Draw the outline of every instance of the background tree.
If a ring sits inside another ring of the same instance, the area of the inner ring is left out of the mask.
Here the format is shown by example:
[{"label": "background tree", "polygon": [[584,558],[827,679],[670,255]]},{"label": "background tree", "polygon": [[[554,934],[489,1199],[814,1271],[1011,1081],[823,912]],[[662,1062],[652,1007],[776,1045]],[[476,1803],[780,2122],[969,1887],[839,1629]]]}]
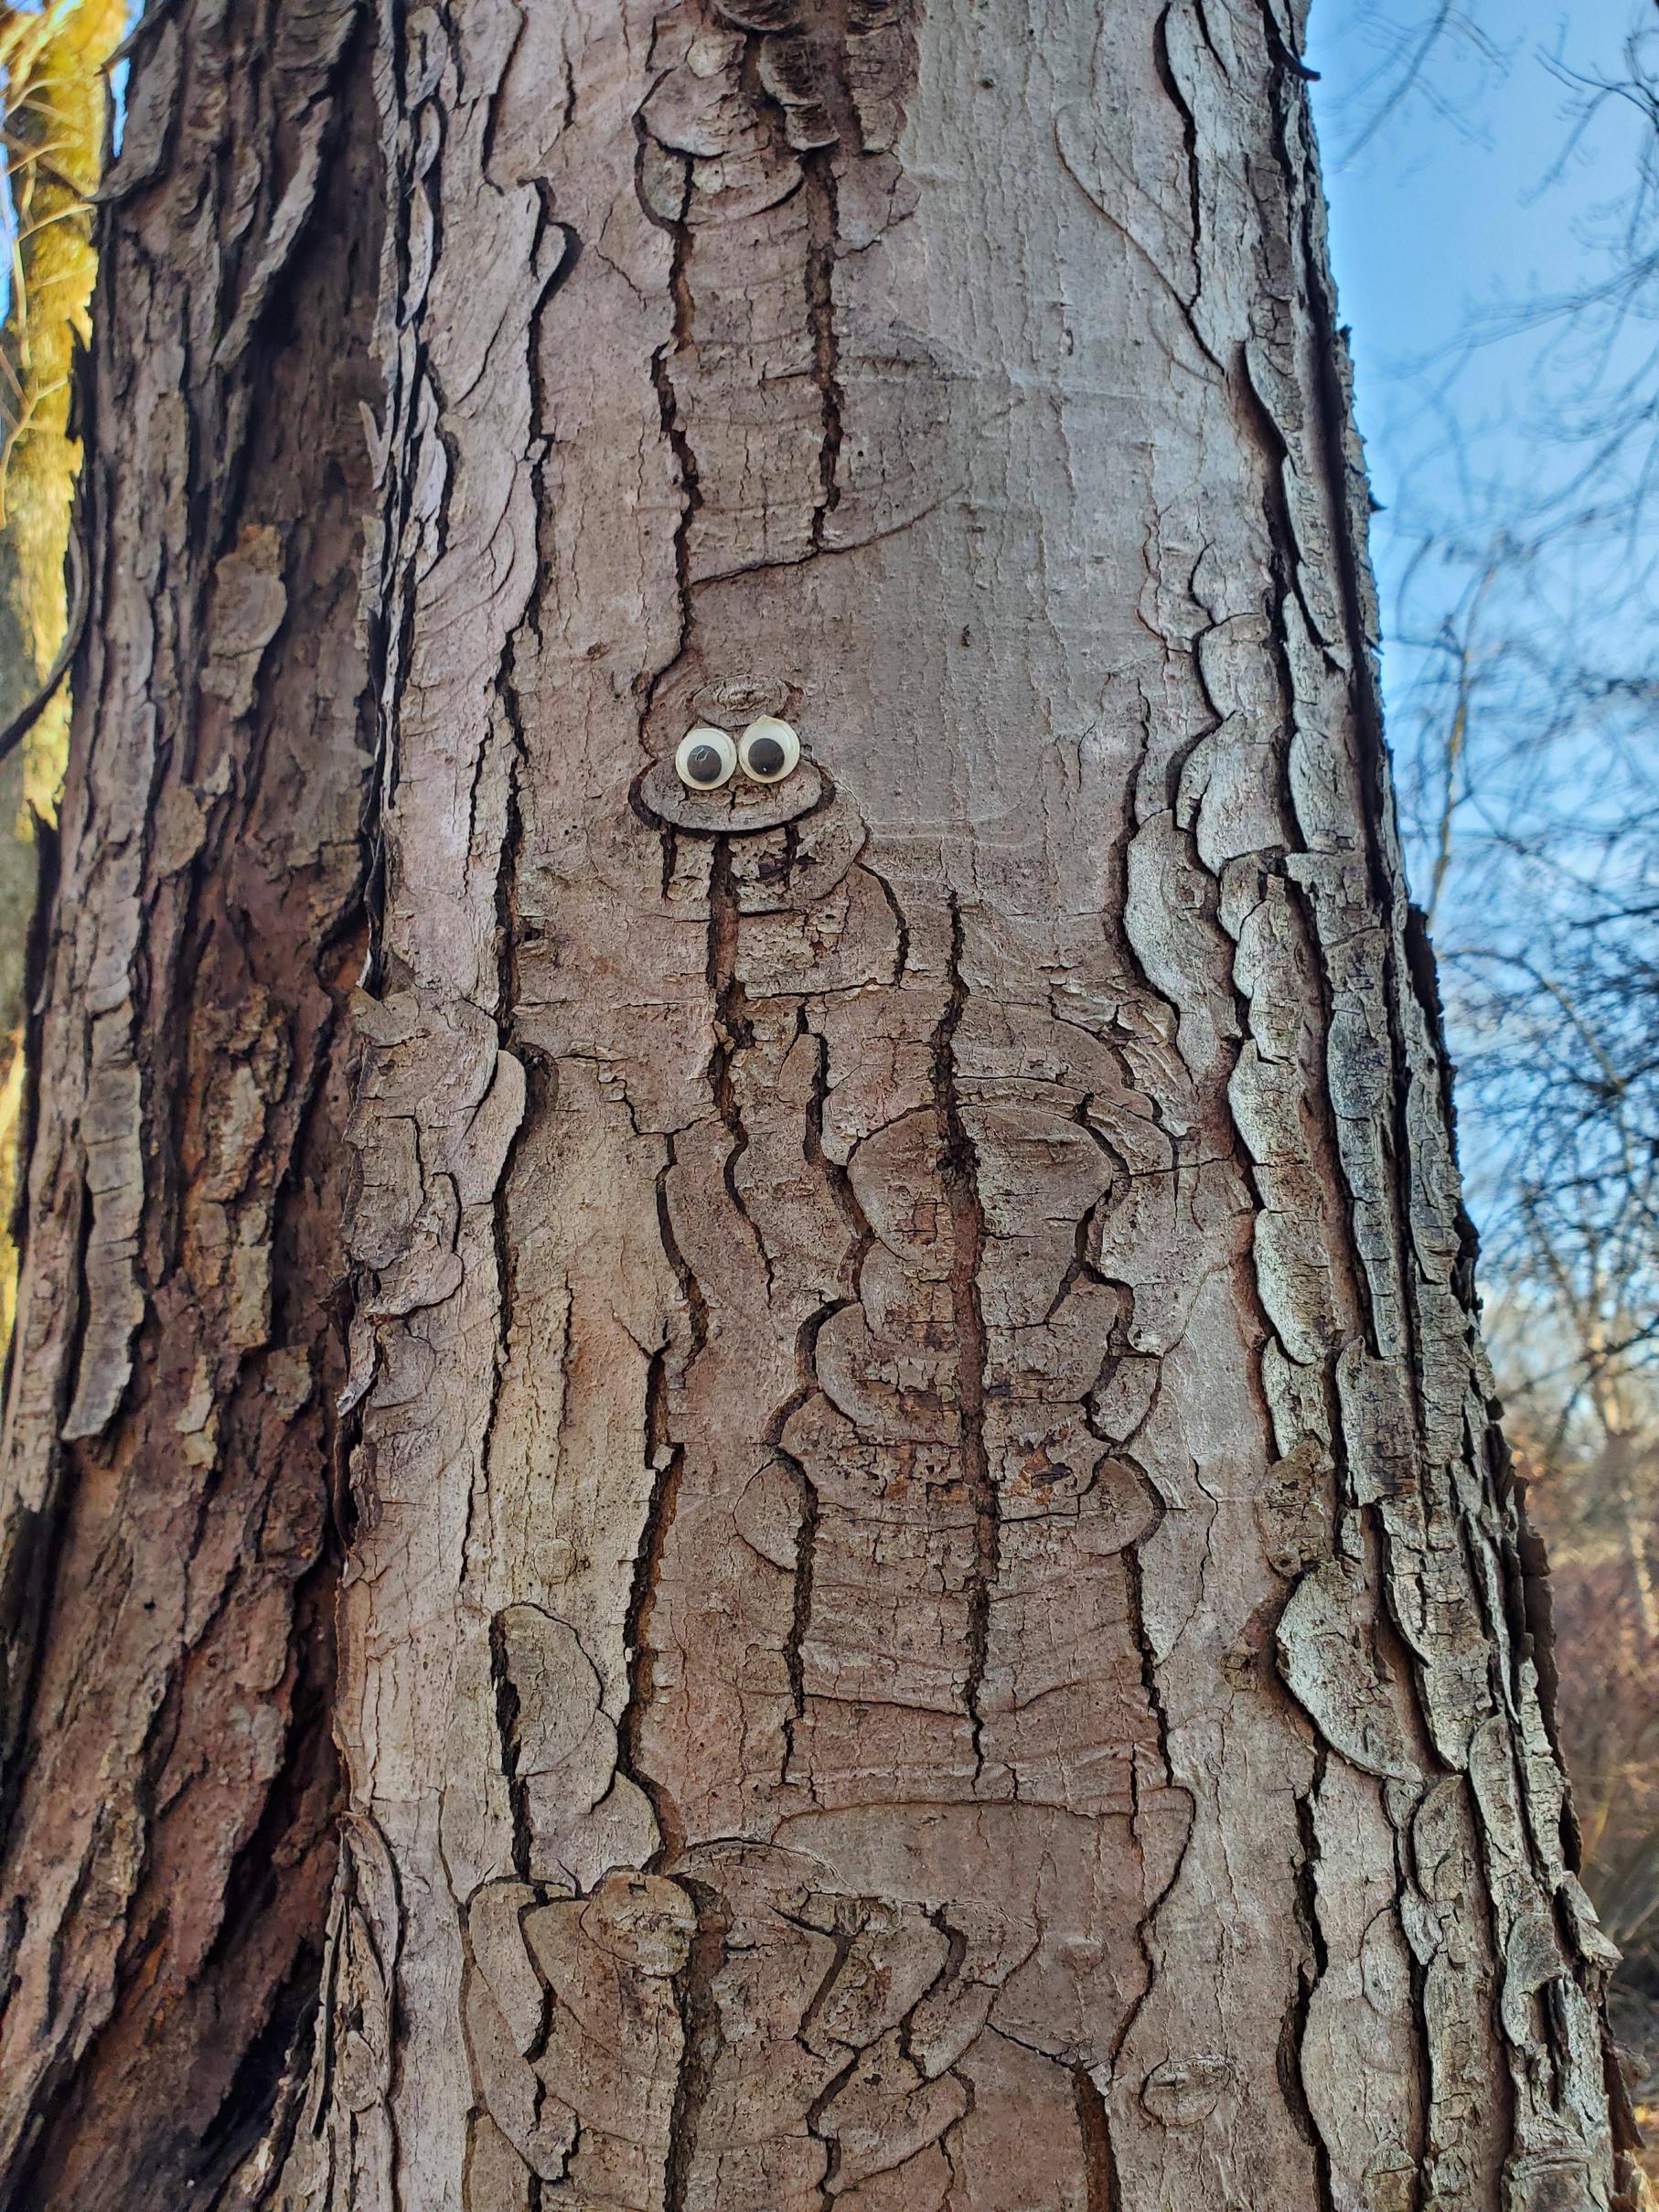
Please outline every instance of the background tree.
[{"label": "background tree", "polygon": [[[0,70],[4,71],[6,310],[0,347],[0,721],[25,713],[60,657],[70,616],[65,581],[73,485],[81,449],[72,425],[74,364],[86,341],[94,265],[91,196],[98,181],[105,126],[104,69],[125,24],[120,0],[54,0],[37,11],[5,10],[0,16]],[[68,699],[60,689],[42,708],[0,764],[0,1184],[9,1194],[16,1175],[17,1109],[23,1094],[24,957],[37,888],[35,823],[52,821],[67,744]],[[16,1271],[8,1220],[0,1228],[0,1339],[10,1332]]]},{"label": "background tree", "polygon": [[[1293,16],[1272,5],[755,5],[383,10],[182,2],[142,32],[104,236],[89,497],[92,593],[63,808],[6,1434],[9,1993],[0,2030],[0,2184],[18,2204],[707,2208],[1496,2207],[1623,2201],[1600,2023],[1604,1967],[1549,1730],[1547,1635],[1477,1335],[1427,947],[1407,913],[1381,743],[1363,506]],[[690,728],[738,733],[763,713],[799,729],[798,767],[691,790],[672,764]]]}]

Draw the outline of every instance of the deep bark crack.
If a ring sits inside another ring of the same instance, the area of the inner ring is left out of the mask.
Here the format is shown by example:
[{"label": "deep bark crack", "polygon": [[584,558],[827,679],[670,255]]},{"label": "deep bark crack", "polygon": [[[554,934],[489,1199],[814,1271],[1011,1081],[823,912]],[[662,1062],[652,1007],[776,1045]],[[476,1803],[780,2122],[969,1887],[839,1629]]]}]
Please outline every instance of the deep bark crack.
[{"label": "deep bark crack", "polygon": [[681,1885],[695,1907],[696,1923],[685,1966],[678,1980],[677,1995],[681,2025],[682,2046],[670,2121],[663,2199],[664,2212],[691,2212],[690,2179],[697,2153],[701,2115],[712,2087],[714,2068],[724,2041],[715,1984],[724,1962],[730,1927],[730,1909],[715,1891],[703,1883],[686,1880]]},{"label": "deep bark crack", "polygon": [[840,501],[838,465],[843,433],[844,394],[840,378],[840,352],[834,305],[834,279],[839,249],[839,217],[835,165],[838,149],[825,146],[804,155],[801,163],[808,224],[806,286],[814,375],[820,395],[822,416],[819,496],[812,517],[809,542],[814,553],[822,549],[829,517]]},{"label": "deep bark crack", "polygon": [[981,1698],[989,1654],[990,1601],[999,1569],[1000,1505],[985,1440],[984,1417],[988,1345],[978,1279],[987,1233],[979,1184],[977,1151],[963,1117],[958,1095],[955,1040],[969,996],[962,967],[964,935],[959,901],[954,892],[949,896],[951,936],[947,976],[948,999],[933,1040],[933,1074],[941,1180],[952,1225],[951,1298],[954,1316],[958,1406],[965,1491],[975,1518],[975,1555],[968,1623],[968,1667],[962,1692],[974,1741],[976,1780],[984,1768]]},{"label": "deep bark crack", "polygon": [[1083,2151],[1086,2196],[1084,2212],[1122,2212],[1120,2190],[1106,2102],[1087,2067],[1080,2061],[1072,2067],[1072,2078]]}]

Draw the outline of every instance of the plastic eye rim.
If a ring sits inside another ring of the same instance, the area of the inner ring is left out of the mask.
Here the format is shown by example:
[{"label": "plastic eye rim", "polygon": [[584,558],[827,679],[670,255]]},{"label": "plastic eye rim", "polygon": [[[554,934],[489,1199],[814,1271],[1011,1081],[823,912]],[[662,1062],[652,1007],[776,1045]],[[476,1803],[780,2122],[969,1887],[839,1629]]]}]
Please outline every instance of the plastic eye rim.
[{"label": "plastic eye rim", "polygon": [[[775,716],[760,716],[746,726],[739,742],[738,759],[746,778],[757,784],[772,785],[784,781],[800,763],[801,748],[798,735],[790,724]],[[776,771],[765,773],[751,766],[749,753],[753,743],[760,737],[770,737],[781,743],[784,753],[784,764]]]},{"label": "plastic eye rim", "polygon": [[[738,765],[738,750],[729,733],[712,725],[697,725],[689,730],[679,744],[674,758],[676,773],[681,784],[693,793],[709,794],[720,789],[729,783]],[[722,772],[712,783],[695,780],[688,770],[692,751],[706,745],[717,750],[722,764]]]}]

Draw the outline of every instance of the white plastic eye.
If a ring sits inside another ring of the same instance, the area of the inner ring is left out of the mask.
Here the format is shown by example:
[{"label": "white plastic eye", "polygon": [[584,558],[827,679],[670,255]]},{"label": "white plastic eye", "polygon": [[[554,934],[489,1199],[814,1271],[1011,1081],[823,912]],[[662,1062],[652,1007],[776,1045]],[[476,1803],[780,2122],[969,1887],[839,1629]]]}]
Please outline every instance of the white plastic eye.
[{"label": "white plastic eye", "polygon": [[765,784],[778,783],[791,773],[800,760],[800,743],[797,732],[788,723],[771,716],[760,716],[744,730],[739,745],[739,757],[745,775],[754,781]]},{"label": "white plastic eye", "polygon": [[728,732],[710,725],[697,725],[689,731],[677,748],[674,764],[680,781],[694,791],[712,791],[722,785],[731,779],[737,764],[737,750]]}]

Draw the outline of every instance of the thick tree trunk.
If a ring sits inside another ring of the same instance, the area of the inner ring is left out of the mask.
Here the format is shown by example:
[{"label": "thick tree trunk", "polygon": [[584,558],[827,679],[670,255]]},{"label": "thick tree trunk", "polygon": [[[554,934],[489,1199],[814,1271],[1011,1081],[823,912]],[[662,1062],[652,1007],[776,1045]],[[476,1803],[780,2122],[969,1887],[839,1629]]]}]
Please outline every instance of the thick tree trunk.
[{"label": "thick tree trunk", "polygon": [[362,960],[360,817],[369,764],[357,602],[369,476],[359,422],[378,263],[369,48],[352,12],[238,0],[161,14],[135,61],[123,153],[107,178],[86,483],[91,615],[79,666],[57,889],[36,1023],[26,1235],[5,1427],[1,1814],[8,1830],[0,1932],[0,2204],[143,2207],[203,2203],[263,2123],[296,2019],[313,2004],[335,1845],[331,1631],[338,1560],[326,1535],[341,1338],[326,1307],[341,1270],[346,1049],[337,1015]]},{"label": "thick tree trunk", "polygon": [[[9,1446],[16,1743],[0,2167],[19,2204],[352,2207],[359,2212],[1560,2212],[1617,2201],[1593,1929],[1539,1688],[1538,1603],[1481,1359],[1427,957],[1408,923],[1376,717],[1363,505],[1292,19],[1277,0],[525,0],[350,14],[186,0],[146,44],[114,198],[98,362],[95,626],[83,660],[46,1009]],[[669,760],[697,721],[736,732],[758,711],[787,715],[807,758],[781,785],[687,791]],[[359,689],[375,700],[366,986],[354,1003],[356,1204],[341,1233],[341,987],[358,961]],[[356,421],[375,208],[383,208],[369,493]],[[326,1504],[336,1454],[350,1475],[334,1671]],[[339,1864],[325,1928],[329,1715],[344,1758]],[[344,1378],[328,1316],[344,1235],[354,1277]],[[362,625],[349,602],[357,513],[369,520]]]}]

